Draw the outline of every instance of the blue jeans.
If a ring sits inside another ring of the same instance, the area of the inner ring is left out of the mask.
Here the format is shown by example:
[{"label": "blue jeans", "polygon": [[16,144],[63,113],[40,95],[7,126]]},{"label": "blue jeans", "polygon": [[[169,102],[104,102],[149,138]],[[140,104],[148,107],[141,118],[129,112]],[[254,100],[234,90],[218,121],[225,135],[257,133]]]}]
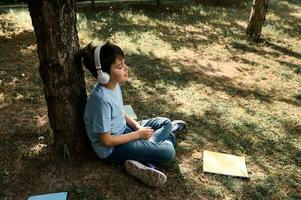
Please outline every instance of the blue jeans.
[{"label": "blue jeans", "polygon": [[[135,160],[141,162],[161,163],[165,163],[170,161],[174,159],[175,155],[175,149],[176,139],[173,133],[171,133],[172,126],[171,121],[167,118],[158,117],[150,119],[141,121],[140,125],[144,127],[151,127],[154,131],[154,133],[150,140],[138,139],[119,146],[115,146],[112,153],[108,157],[102,160],[112,163],[122,163],[127,160]],[[127,127],[123,134],[131,133],[133,129],[127,125]]]}]

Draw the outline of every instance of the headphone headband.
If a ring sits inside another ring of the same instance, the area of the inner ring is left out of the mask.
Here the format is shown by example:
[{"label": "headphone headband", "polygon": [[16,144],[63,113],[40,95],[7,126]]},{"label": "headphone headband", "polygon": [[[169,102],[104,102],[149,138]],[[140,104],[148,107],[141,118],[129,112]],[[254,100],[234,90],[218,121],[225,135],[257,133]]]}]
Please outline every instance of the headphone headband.
[{"label": "headphone headband", "polygon": [[107,73],[102,71],[101,69],[100,56],[100,52],[101,46],[97,46],[95,49],[94,54],[94,61],[97,72],[97,78],[98,82],[102,84],[106,84],[108,83],[110,79],[110,75]]},{"label": "headphone headband", "polygon": [[95,49],[94,54],[94,60],[96,69],[99,70],[101,69],[101,65],[99,56],[100,52],[101,46],[97,46]]}]

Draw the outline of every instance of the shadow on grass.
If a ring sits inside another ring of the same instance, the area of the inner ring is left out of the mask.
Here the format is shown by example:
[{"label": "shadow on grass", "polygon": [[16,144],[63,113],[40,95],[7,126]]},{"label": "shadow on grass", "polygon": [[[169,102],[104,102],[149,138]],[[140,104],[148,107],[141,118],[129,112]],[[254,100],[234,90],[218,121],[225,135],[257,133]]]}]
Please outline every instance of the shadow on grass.
[{"label": "shadow on grass", "polygon": [[[301,151],[291,143],[292,137],[292,130],[299,131],[301,125],[293,126],[291,125],[286,132],[287,137],[278,140],[270,138],[265,134],[267,131],[255,123],[242,120],[243,121],[229,121],[221,117],[227,113],[217,107],[214,106],[207,110],[206,110],[203,116],[189,116],[189,121],[195,123],[195,131],[200,133],[208,139],[212,143],[216,144],[216,147],[220,147],[224,146],[231,151],[227,153],[242,154],[247,154],[251,159],[260,156],[273,159],[278,158],[273,162],[280,162],[289,163],[296,166],[300,166],[301,165],[299,157]],[[198,141],[199,136],[197,134],[192,141]],[[288,127],[287,124],[282,124],[283,127]],[[262,169],[266,169],[263,165]],[[286,152],[281,150],[286,149]]]},{"label": "shadow on grass", "polygon": [[0,40],[0,52],[1,54],[0,63],[2,67],[0,77],[3,82],[0,86],[0,88],[5,94],[4,105],[9,105],[13,103],[18,103],[18,101],[26,102],[34,106],[41,105],[38,103],[44,102],[44,94],[41,86],[42,82],[38,70],[38,61],[37,56],[31,56],[36,54],[34,32],[24,31],[20,33],[15,35],[11,38],[1,37]]},{"label": "shadow on grass", "polygon": [[[269,59],[272,57],[273,60],[277,62],[282,66],[286,67],[290,70],[297,74],[301,74],[301,68],[297,64],[279,59],[279,56],[284,55],[282,54],[286,55],[299,59],[301,58],[301,54],[298,53],[286,48],[274,43],[267,40],[262,40],[262,43],[256,44],[247,44],[239,42],[234,42],[230,43],[230,45],[226,47],[230,53],[231,51],[233,55],[238,54],[238,53],[242,55],[249,52],[254,53],[262,57]],[[242,57],[234,56],[230,58],[236,62],[240,62],[257,67],[259,67],[262,65],[257,62]],[[292,96],[292,98],[288,99],[289,98],[278,97],[277,101],[278,100],[290,104],[300,106],[301,104],[300,99],[297,98],[297,96]],[[275,50],[273,52],[269,52],[261,48],[261,45],[269,47],[273,50]],[[270,94],[271,99],[275,95],[271,94]],[[268,68],[271,66],[264,66],[262,67]]]},{"label": "shadow on grass", "polygon": [[[21,194],[26,191],[24,184],[28,181],[29,177],[36,177],[33,169],[35,166],[42,167],[47,156],[43,155],[39,158],[30,158],[29,152],[38,146],[39,141],[37,137],[44,136],[44,142],[51,142],[51,131],[49,131],[47,121],[44,117],[46,111],[44,99],[44,94],[41,86],[42,82],[36,67],[37,59],[35,48],[34,33],[29,31],[24,31],[16,34],[12,33],[9,38],[4,36],[0,37],[0,52],[1,56],[0,60],[1,68],[0,80],[1,78],[0,93],[4,95],[1,101],[0,116],[1,120],[0,155],[0,164],[1,168],[7,175],[6,184],[10,186],[3,188],[4,192],[8,197]],[[37,125],[40,119],[43,125]]]},{"label": "shadow on grass", "polygon": [[[231,79],[223,78],[217,78],[206,74],[206,69],[197,70],[184,66],[179,62],[172,63],[155,58],[148,55],[129,55],[128,61],[132,71],[143,84],[143,88],[136,88],[129,83],[125,87],[125,91],[129,91],[128,96],[136,94],[134,97],[127,97],[129,102],[133,102],[138,113],[144,117],[152,116],[154,111],[158,114],[164,116],[166,115],[174,119],[182,119],[188,122],[189,126],[189,135],[186,139],[192,144],[192,148],[179,148],[181,158],[181,152],[185,155],[190,155],[195,148],[202,148],[206,141],[215,145],[217,151],[224,149],[226,153],[241,154],[246,154],[250,163],[254,163],[260,167],[267,174],[272,174],[270,167],[266,166],[262,159],[265,158],[269,164],[276,165],[280,163],[297,167],[300,167],[300,150],[292,143],[292,139],[300,130],[300,125],[281,120],[279,122],[281,126],[286,128],[285,135],[288,136],[281,139],[270,138],[266,133],[270,131],[265,129],[259,124],[245,120],[239,121],[225,121],[225,111],[220,109],[214,105],[206,110],[202,116],[192,115],[176,112],[177,104],[171,100],[174,98],[170,96],[171,102],[160,97],[166,93],[166,89],[156,88],[156,83],[163,82],[163,85],[170,85],[175,86],[180,89],[185,89],[185,86],[191,82],[200,83],[212,87],[215,91],[219,90],[224,91],[234,97],[238,96],[248,98],[256,97],[255,98],[266,103],[270,103],[274,98],[267,94],[261,93],[256,90],[245,90],[232,86]],[[237,189],[234,182],[231,186],[228,178],[218,178],[221,176],[214,176],[223,186],[231,191],[239,192],[243,197],[247,197],[255,191],[258,197],[264,191],[269,193],[262,196],[273,196],[273,187],[279,192],[282,183],[274,182],[271,189],[269,185],[275,177],[268,181],[260,181],[256,183],[252,183],[252,187],[248,188],[247,183],[243,184],[242,189]],[[171,67],[174,65],[180,66],[180,72],[173,71]],[[146,100],[143,96],[142,92],[146,92],[149,96]],[[190,180],[188,184],[192,187],[194,181]],[[196,169],[195,174],[203,173]]]},{"label": "shadow on grass", "polygon": [[[179,88],[185,88],[188,84],[192,82],[209,86],[216,91],[223,91],[233,97],[240,97],[248,99],[252,99],[254,98],[263,102],[270,103],[275,100],[284,102],[295,105],[300,105],[301,102],[297,100],[282,98],[276,98],[274,93],[263,91],[257,88],[247,88],[243,86],[238,86],[233,79],[223,76],[218,76],[210,75],[209,71],[210,72],[214,72],[216,71],[209,66],[205,66],[197,65],[187,66],[179,61],[175,60],[171,61],[161,60],[151,56],[151,55],[134,54],[127,57],[127,58],[131,71],[136,75],[138,79],[143,81],[146,86],[153,88],[155,83],[163,82],[165,84],[175,86]],[[179,67],[180,71],[174,71],[171,66],[175,66]]]},{"label": "shadow on grass", "polygon": [[[180,8],[175,10],[171,9],[163,13],[153,10],[140,9],[138,10],[129,10],[128,14],[133,16],[138,15],[146,16],[147,20],[155,23],[148,23],[144,21],[135,24],[126,14],[126,10],[119,10],[116,12],[101,12],[97,14],[90,12],[81,14],[82,19],[87,19],[87,24],[88,30],[92,30],[90,34],[92,38],[99,38],[103,40],[107,40],[113,35],[118,32],[126,33],[128,36],[137,35],[149,31],[156,34],[156,36],[177,50],[184,46],[197,51],[201,51],[199,45],[206,45],[218,43],[220,39],[218,35],[222,34],[224,38],[244,38],[244,28],[236,22],[239,21],[247,21],[247,14],[241,15],[242,12],[234,9],[226,10],[222,8],[206,7],[202,5],[196,5],[188,7]],[[239,96],[244,97],[253,96],[257,99],[270,103],[274,96],[269,92],[260,91],[258,88],[252,89],[237,87],[232,84],[232,81],[224,77],[218,78],[206,77],[206,73],[183,69],[186,68],[182,65],[181,73],[176,73],[167,70],[163,71],[161,66],[163,80],[169,82],[174,82],[172,77],[175,73],[178,81],[184,84],[188,82],[187,77],[192,80],[196,80],[200,77],[205,80],[204,83],[219,90],[223,90],[232,96]],[[227,50],[233,53],[233,49],[239,50],[234,53],[253,52],[261,56],[267,57],[272,56],[274,58],[284,53],[293,56],[300,56],[294,52],[290,52],[279,46],[273,45],[274,52],[267,52],[261,49],[235,41],[233,41]],[[300,101],[280,98],[280,101],[296,105],[300,105]],[[189,25],[200,28],[200,30],[192,30],[180,28]],[[256,65],[256,62],[241,58],[242,63]],[[211,26],[211,31],[200,32],[203,26]],[[160,65],[162,63],[147,59],[156,65]],[[156,80],[157,77],[152,76],[148,81]],[[146,70],[151,74],[158,74],[150,70]],[[202,66],[209,70],[209,66]]]},{"label": "shadow on grass", "polygon": [[231,48],[228,48],[228,50],[234,52],[233,49],[239,52],[239,53],[243,53],[250,52],[255,53],[259,55],[267,57],[267,56],[271,56],[274,58],[276,58],[283,54],[294,57],[297,59],[301,59],[301,54],[298,53],[293,51],[274,43],[267,40],[262,40],[262,44],[265,46],[267,46],[274,50],[274,52],[268,52],[262,49],[258,49],[257,46],[261,44],[256,44],[254,43],[246,44],[239,42],[234,42],[230,43]]},{"label": "shadow on grass", "polygon": [[[278,18],[273,20],[269,20],[269,18],[267,18],[267,23],[275,29],[291,37],[296,37],[300,38],[301,34],[301,24],[297,22],[300,21],[300,18],[295,16],[291,15],[291,13],[297,13],[301,11],[292,6],[296,5],[300,7],[301,6],[300,1],[283,1],[273,0],[270,4],[270,8],[268,12],[270,12],[277,16],[278,16]],[[283,25],[285,24],[286,26]]]},{"label": "shadow on grass", "polygon": [[[258,124],[244,120],[240,121],[234,121],[226,120],[226,111],[214,105],[205,110],[204,115],[186,115],[188,114],[175,111],[176,105],[173,101],[162,100],[159,93],[146,100],[141,101],[143,95],[138,95],[141,91],[130,84],[126,84],[124,91],[130,90],[132,94],[136,93],[135,100],[132,101],[137,112],[145,118],[154,112],[160,115],[184,120],[188,123],[189,133],[178,141],[188,140],[192,148],[187,148],[179,146],[177,148],[179,159],[186,159],[196,150],[202,151],[208,142],[214,145],[214,149],[210,150],[240,155],[242,154],[247,155],[247,162],[258,166],[269,176],[275,172],[268,166],[262,161],[263,157],[270,165],[276,165],[280,164],[300,167],[300,150],[292,144],[290,135],[292,131],[299,132],[299,126],[288,125],[283,120],[282,127],[290,127],[285,134],[289,136],[279,140],[275,140],[266,135],[266,130]],[[278,176],[269,177],[267,181],[261,180],[252,183],[248,180],[240,179],[236,179],[218,175],[204,175],[201,169],[202,161],[198,160],[189,166],[192,170],[194,176],[201,180],[208,177],[218,182],[225,188],[233,193],[237,193],[242,197],[246,198],[255,193],[259,198],[260,195],[270,197],[279,195],[283,182],[277,180]],[[205,186],[200,192],[195,191],[201,187],[199,182],[184,176],[176,163],[172,168],[167,170],[172,178],[170,184],[175,184],[174,181],[182,180],[178,183],[180,183],[197,196],[204,194],[221,198],[223,192],[216,191]],[[289,194],[293,196],[294,187],[299,182],[295,179],[291,181]],[[292,172],[286,172],[289,173],[281,178],[287,180],[289,176],[293,176]],[[177,188],[178,184],[172,187]],[[278,192],[274,195],[274,190]],[[267,192],[264,194],[260,193]]]},{"label": "shadow on grass", "polygon": [[[263,163],[261,158],[265,157],[272,163],[276,164],[279,162],[297,166],[300,167],[300,150],[292,144],[290,136],[279,140],[275,140],[264,135],[267,130],[255,123],[246,121],[237,122],[233,121],[227,122],[221,118],[226,113],[214,106],[207,110],[202,116],[188,115],[184,113],[178,113],[173,110],[178,106],[172,101],[162,101],[159,95],[163,95],[167,91],[160,89],[150,93],[150,100],[143,104],[137,96],[135,96],[134,104],[138,112],[147,110],[147,115],[152,113],[153,110],[160,114],[167,114],[172,117],[182,119],[188,122],[192,133],[189,139],[195,146],[204,145],[204,141],[202,137],[215,144],[217,149],[225,146],[229,153],[240,154],[247,154],[250,159],[259,166],[267,173],[273,173]],[[206,69],[196,71],[184,66],[180,63],[171,63],[145,55],[130,55],[128,59],[132,70],[139,80],[143,81],[144,87],[140,90],[148,91],[155,87],[155,83],[162,81],[167,85],[172,85],[184,90],[186,85],[191,81],[209,86],[216,90],[224,91],[232,96],[236,96],[248,98],[254,97],[263,102],[269,103],[274,99],[271,95],[262,93],[255,90],[245,90],[232,86],[231,79],[223,78],[217,78],[206,74]],[[300,128],[298,124],[288,124],[284,120],[281,125],[287,128],[285,135],[293,135],[298,133]],[[127,85],[126,90],[130,87],[131,94],[139,93],[141,91]],[[173,72],[171,66],[176,65],[180,66],[180,72]],[[253,190],[260,190],[265,186],[266,182],[261,185],[256,186]],[[228,181],[223,185],[227,188]],[[249,196],[252,192],[248,193],[243,195]],[[284,148],[288,151],[283,151]]]},{"label": "shadow on grass", "polygon": [[280,53],[288,55],[294,57],[298,59],[301,59],[301,54],[298,53],[288,49],[284,47],[278,45],[272,42],[266,41],[265,40],[265,44],[269,47],[270,47],[276,51],[278,51]]},{"label": "shadow on grass", "polygon": [[[298,184],[298,179],[292,174],[274,174],[276,175],[271,175],[255,184],[251,183],[243,185],[242,189],[241,194],[240,193],[242,199],[300,199],[301,197],[297,190],[299,190],[297,188],[301,186],[299,182]],[[284,188],[283,185],[288,185],[290,188],[287,192],[286,196],[281,193]]]},{"label": "shadow on grass", "polygon": [[[1,125],[5,129],[0,140],[0,153],[1,163],[0,180],[3,185],[9,185],[9,187],[0,190],[0,194],[3,198],[8,197],[14,199],[25,199],[34,194],[41,194],[51,192],[58,192],[64,190],[70,191],[70,197],[77,199],[82,199],[86,197],[90,199],[96,199],[97,196],[109,197],[127,197],[131,199],[140,199],[151,198],[164,199],[168,196],[172,195],[174,191],[170,185],[177,186],[178,190],[182,192],[181,196],[183,199],[187,195],[196,198],[193,194],[190,194],[191,186],[184,187],[178,183],[177,179],[180,171],[175,164],[173,171],[170,172],[175,179],[171,178],[169,184],[154,193],[154,190],[145,186],[135,179],[129,176],[118,166],[111,166],[100,162],[95,158],[91,159],[87,162],[78,164],[68,161],[62,160],[52,154],[52,134],[49,127],[47,116],[43,117],[47,112],[43,96],[40,79],[37,70],[33,70],[34,66],[27,63],[21,63],[25,70],[26,75],[31,74],[28,79],[17,81],[15,88],[9,88],[10,91],[17,90],[22,93],[26,98],[12,102],[14,103],[1,108],[1,119],[6,119]],[[24,48],[33,44],[33,33],[24,32],[10,39],[5,39],[3,44],[6,47],[13,44],[17,44],[14,54],[19,56],[20,61],[27,60],[28,56],[23,56],[21,53]],[[3,80],[9,80],[11,75],[20,76],[20,71],[6,65],[5,71],[7,72]],[[32,106],[31,98],[27,99],[27,92],[33,92],[40,95],[31,97],[39,102]],[[31,152],[41,144],[45,144],[50,145],[39,153]],[[161,101],[162,115],[164,115],[166,102]],[[22,86],[26,85],[26,81],[30,82],[29,88],[23,88]],[[152,105],[158,104],[159,101],[153,98]],[[21,44],[27,41],[27,37],[31,38],[29,44]],[[3,49],[3,55],[7,55],[10,52]],[[135,193],[129,193],[127,192],[135,187]],[[38,126],[39,121],[45,121],[44,125]],[[9,63],[14,64],[14,60],[4,60]],[[32,58],[32,62],[37,62],[36,58]],[[149,113],[152,113],[152,107],[149,107]],[[34,91],[28,91],[24,89],[34,89]],[[38,139],[42,136],[45,139]],[[165,190],[171,192],[167,194]],[[41,97],[41,101],[37,100]]]},{"label": "shadow on grass", "polygon": [[[89,12],[80,13],[78,21],[86,20],[88,30],[91,30],[90,34],[91,38],[98,38],[104,40],[108,40],[113,35],[118,32],[126,33],[128,35],[136,35],[145,32],[150,32],[155,33],[158,38],[171,45],[174,50],[182,48],[184,43],[186,48],[198,49],[198,45],[204,45],[218,42],[221,38],[243,38],[245,28],[237,23],[238,20],[245,21],[249,17],[239,10],[231,9],[233,10],[200,5],[189,6],[179,7],[175,9],[168,9],[163,12],[156,10],[139,9],[137,10],[125,10],[101,11],[99,13]],[[134,17],[138,15],[147,17],[146,21],[133,22],[130,16],[126,17],[126,13]],[[201,32],[202,28],[209,25],[211,30]],[[201,29],[199,30],[190,30],[190,25]],[[222,33],[223,37],[218,37],[219,33]]]},{"label": "shadow on grass", "polygon": [[290,69],[292,70],[297,74],[301,74],[301,66],[290,62],[279,60],[276,61],[279,62],[281,65],[286,66]]}]

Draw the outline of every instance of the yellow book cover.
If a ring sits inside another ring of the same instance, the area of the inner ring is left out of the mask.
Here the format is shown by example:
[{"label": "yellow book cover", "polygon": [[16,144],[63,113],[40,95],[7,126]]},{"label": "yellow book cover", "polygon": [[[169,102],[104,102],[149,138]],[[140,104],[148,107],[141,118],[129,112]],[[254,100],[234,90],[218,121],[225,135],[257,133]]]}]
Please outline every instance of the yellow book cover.
[{"label": "yellow book cover", "polygon": [[203,155],[203,171],[206,172],[215,173],[225,175],[235,176],[240,177],[244,177],[249,178],[246,166],[245,157],[237,156],[229,154],[215,152],[204,150]]}]

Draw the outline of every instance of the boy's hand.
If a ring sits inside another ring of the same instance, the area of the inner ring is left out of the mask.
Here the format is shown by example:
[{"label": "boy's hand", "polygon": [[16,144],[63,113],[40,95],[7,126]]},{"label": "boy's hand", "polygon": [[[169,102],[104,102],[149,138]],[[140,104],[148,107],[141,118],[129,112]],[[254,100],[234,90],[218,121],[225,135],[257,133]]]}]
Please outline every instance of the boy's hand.
[{"label": "boy's hand", "polygon": [[135,129],[136,130],[138,130],[142,128],[142,126],[137,123]]},{"label": "boy's hand", "polygon": [[152,128],[148,127],[142,127],[138,130],[139,138],[147,140],[153,135],[154,130]]}]

